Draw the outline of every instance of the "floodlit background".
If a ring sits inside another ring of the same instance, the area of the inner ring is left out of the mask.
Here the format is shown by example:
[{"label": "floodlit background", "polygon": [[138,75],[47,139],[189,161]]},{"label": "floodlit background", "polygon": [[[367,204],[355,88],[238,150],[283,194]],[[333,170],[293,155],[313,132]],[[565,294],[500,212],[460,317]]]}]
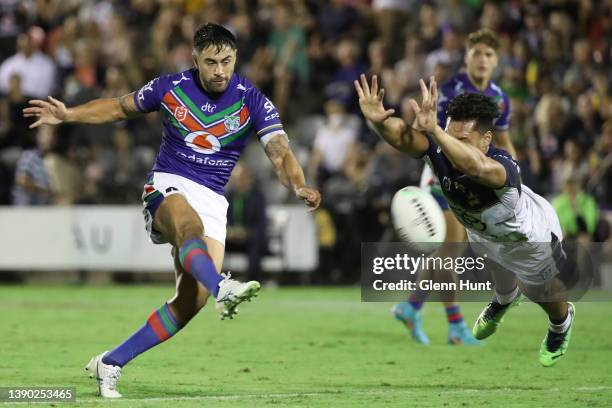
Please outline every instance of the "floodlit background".
[{"label": "floodlit background", "polygon": [[[393,241],[388,212],[392,194],[403,186],[418,184],[422,164],[389,148],[367,129],[359,112],[352,82],[361,73],[381,75],[388,105],[404,116],[408,98],[417,96],[417,79],[435,75],[439,84],[462,69],[466,35],[485,26],[500,35],[499,64],[494,80],[510,95],[512,113],[510,133],[518,153],[524,184],[556,203],[567,239],[604,243],[594,284],[600,299],[612,285],[609,231],[612,203],[612,1],[300,0],[1,0],[0,9],[0,304],[8,318],[3,324],[0,385],[72,385],[93,405],[94,387],[76,374],[91,355],[122,340],[162,301],[173,294],[170,247],[150,245],[145,234],[140,201],[143,185],[161,140],[161,115],[154,113],[134,120],[100,126],[68,125],[31,131],[21,113],[30,98],[56,97],[71,106],[99,97],[115,97],[134,91],[156,76],[191,68],[191,40],[196,27],[207,21],[221,23],[238,36],[238,70],[275,102],[309,182],[316,184],[323,194],[322,208],[311,215],[282,188],[255,137],[247,148],[227,190],[230,203],[226,269],[267,283],[267,288],[236,322],[217,324],[208,307],[182,335],[137,360],[122,390],[139,399],[159,397],[167,400],[130,401],[130,406],[183,405],[359,406],[364,405],[432,406],[455,405],[543,406],[549,404],[605,406],[612,404],[609,337],[610,303],[578,305],[573,344],[563,362],[551,372],[537,367],[537,349],[545,331],[545,316],[533,305],[526,305],[482,351],[446,346],[442,309],[434,304],[424,308],[434,344],[429,353],[415,347],[389,316],[386,304],[360,304],[358,288],[315,288],[320,284],[356,284],[359,280],[360,242]],[[484,304],[467,304],[464,311],[470,323]],[[235,385],[219,384],[220,378],[231,378]],[[39,365],[57,369],[57,377]],[[213,333],[222,332],[223,343]]]}]

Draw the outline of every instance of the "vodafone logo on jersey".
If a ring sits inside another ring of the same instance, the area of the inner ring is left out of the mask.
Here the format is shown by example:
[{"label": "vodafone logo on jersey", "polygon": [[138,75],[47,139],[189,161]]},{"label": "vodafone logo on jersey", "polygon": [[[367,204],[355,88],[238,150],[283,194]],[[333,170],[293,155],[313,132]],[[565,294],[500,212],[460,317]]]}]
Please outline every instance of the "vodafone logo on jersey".
[{"label": "vodafone logo on jersey", "polygon": [[188,112],[187,108],[186,108],[182,106],[177,106],[174,112],[174,116],[178,121],[182,122],[186,117]]},{"label": "vodafone logo on jersey", "polygon": [[221,145],[218,138],[209,133],[205,131],[197,131],[188,134],[184,139],[188,147],[199,153],[206,154],[213,154],[219,151],[221,147]]}]

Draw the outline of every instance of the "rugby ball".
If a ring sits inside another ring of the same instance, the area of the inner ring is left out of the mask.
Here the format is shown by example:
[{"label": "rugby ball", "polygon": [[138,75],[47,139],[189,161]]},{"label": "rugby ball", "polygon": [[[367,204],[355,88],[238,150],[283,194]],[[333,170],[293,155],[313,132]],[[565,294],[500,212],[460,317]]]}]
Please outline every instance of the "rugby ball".
[{"label": "rugby ball", "polygon": [[391,217],[394,228],[399,238],[403,241],[409,243],[411,247],[424,253],[428,254],[436,250],[444,241],[446,233],[446,225],[442,210],[437,202],[430,193],[416,186],[409,186],[403,188],[395,193],[391,203]]}]

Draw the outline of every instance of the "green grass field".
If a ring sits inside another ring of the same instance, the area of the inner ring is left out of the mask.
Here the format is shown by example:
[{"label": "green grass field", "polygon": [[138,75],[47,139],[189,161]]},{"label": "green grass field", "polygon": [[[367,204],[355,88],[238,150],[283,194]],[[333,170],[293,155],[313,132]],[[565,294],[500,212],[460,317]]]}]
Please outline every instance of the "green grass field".
[{"label": "green grass field", "polygon": [[[309,406],[316,407],[408,406],[415,407],[611,407],[612,400],[612,303],[578,303],[572,342],[567,355],[553,368],[542,368],[538,362],[538,349],[546,328],[546,318],[536,305],[527,303],[513,310],[498,333],[489,339],[485,347],[454,347],[445,344],[447,330],[442,307],[432,303],[424,307],[425,326],[433,344],[429,347],[413,345],[404,329],[390,316],[390,303],[360,303],[359,288],[285,288],[264,291],[255,301],[244,306],[238,319],[220,322],[210,305],[174,338],[142,355],[124,369],[119,385],[125,399],[106,402],[97,398],[95,383],[84,375],[83,368],[91,356],[116,345],[143,324],[148,314],[173,293],[171,287],[50,287],[24,286],[20,287],[0,287],[0,305],[2,312],[2,334],[0,342],[0,386],[69,386],[77,389],[77,403],[58,404],[52,406],[181,407]],[[484,304],[466,303],[462,308],[470,326]]]}]

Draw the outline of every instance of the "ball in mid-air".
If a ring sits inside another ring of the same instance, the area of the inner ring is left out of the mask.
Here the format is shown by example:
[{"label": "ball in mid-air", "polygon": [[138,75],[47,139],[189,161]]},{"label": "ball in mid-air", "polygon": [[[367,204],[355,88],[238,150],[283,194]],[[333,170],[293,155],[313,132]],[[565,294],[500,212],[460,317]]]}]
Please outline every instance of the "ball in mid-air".
[{"label": "ball in mid-air", "polygon": [[391,216],[393,225],[398,236],[403,241],[409,243],[411,247],[417,250],[428,254],[436,250],[444,241],[446,233],[446,225],[442,210],[439,205],[430,193],[418,187],[412,186],[408,186],[403,188],[395,193],[391,203]]}]

